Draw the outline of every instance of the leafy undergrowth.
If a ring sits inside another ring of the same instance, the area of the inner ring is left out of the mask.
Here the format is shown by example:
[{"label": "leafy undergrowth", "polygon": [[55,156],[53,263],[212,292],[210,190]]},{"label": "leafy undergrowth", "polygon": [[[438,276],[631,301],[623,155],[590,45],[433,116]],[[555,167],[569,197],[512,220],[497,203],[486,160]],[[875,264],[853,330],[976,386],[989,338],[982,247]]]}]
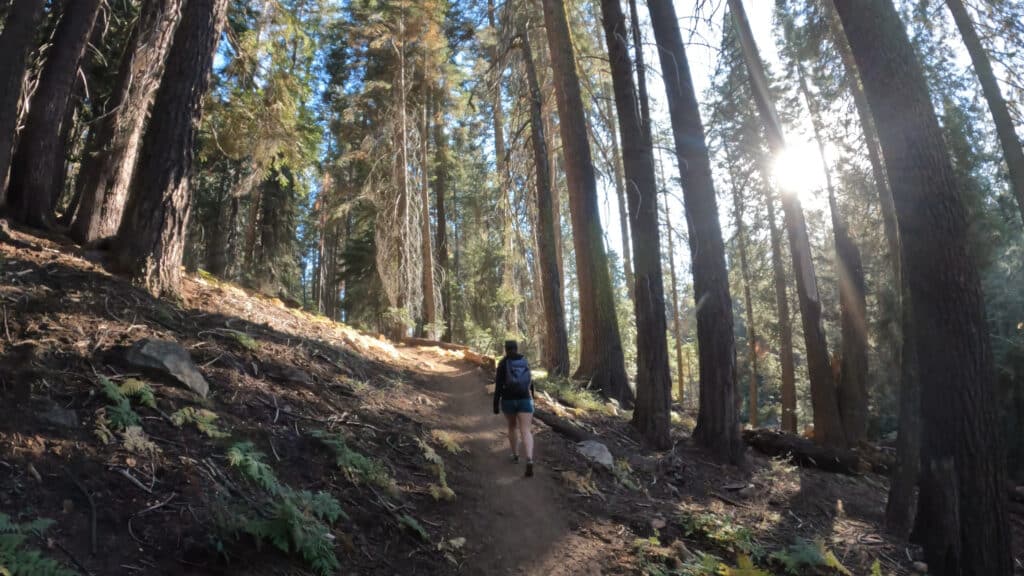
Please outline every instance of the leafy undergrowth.
[{"label": "leafy undergrowth", "polygon": [[[442,450],[455,454],[460,450],[454,439],[432,433],[406,404],[415,366],[388,341],[286,306],[203,274],[188,278],[178,301],[155,300],[85,259],[77,248],[13,231],[24,246],[0,245],[0,574],[277,574],[394,573],[447,574],[462,554],[459,534],[445,524],[446,508],[457,495],[448,483]],[[175,341],[185,348],[209,384],[209,398],[200,398],[159,373],[139,373],[126,362],[126,348],[144,338]]]}]

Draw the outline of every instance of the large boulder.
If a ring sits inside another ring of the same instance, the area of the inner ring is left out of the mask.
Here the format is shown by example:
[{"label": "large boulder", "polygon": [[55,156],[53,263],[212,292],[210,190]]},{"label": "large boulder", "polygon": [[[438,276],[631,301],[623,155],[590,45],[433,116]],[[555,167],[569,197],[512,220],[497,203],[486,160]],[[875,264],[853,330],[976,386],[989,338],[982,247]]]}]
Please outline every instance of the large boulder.
[{"label": "large boulder", "polygon": [[134,368],[158,372],[166,375],[202,397],[206,399],[209,389],[208,384],[193,362],[188,351],[176,342],[160,340],[145,339],[137,342],[128,350],[126,357],[127,362]]},{"label": "large boulder", "polygon": [[607,446],[602,443],[595,440],[586,440],[576,444],[577,451],[593,463],[603,466],[610,470],[614,467],[614,459]]}]

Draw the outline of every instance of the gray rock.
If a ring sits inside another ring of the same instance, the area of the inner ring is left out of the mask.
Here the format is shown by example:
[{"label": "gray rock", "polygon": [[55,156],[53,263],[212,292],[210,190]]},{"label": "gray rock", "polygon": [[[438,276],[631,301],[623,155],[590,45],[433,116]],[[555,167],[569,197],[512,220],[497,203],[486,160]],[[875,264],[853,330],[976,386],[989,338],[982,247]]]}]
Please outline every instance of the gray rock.
[{"label": "gray rock", "polygon": [[576,444],[577,451],[593,463],[599,464],[610,470],[614,467],[614,458],[608,449],[604,444],[594,440],[586,440]]},{"label": "gray rock", "polygon": [[638,454],[634,454],[628,457],[628,462],[630,466],[634,471],[648,474],[652,474],[656,472],[658,467],[658,461],[654,458]]},{"label": "gray rock", "polygon": [[193,362],[188,351],[176,342],[159,340],[144,339],[135,343],[126,355],[127,362],[135,368],[157,371],[166,374],[184,386],[206,399],[209,389],[208,384]]},{"label": "gray rock", "polygon": [[55,426],[63,428],[76,428],[80,426],[79,420],[74,410],[66,409],[54,404],[45,410],[38,412],[38,416],[42,421]]}]

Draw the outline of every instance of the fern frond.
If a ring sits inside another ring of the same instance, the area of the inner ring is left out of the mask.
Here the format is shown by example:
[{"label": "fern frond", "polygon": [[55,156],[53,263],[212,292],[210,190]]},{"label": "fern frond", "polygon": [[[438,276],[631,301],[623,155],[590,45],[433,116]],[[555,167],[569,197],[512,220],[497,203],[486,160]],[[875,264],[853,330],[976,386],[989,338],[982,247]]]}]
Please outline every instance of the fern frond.
[{"label": "fern frond", "polygon": [[264,454],[256,450],[252,442],[240,442],[230,448],[227,455],[230,465],[238,469],[249,479],[268,492],[276,493],[280,486],[276,475],[271,467],[263,462]]},{"label": "fern frond", "polygon": [[156,402],[153,390],[148,383],[137,379],[131,378],[124,381],[117,390],[125,397],[138,400],[139,404],[152,408],[156,408]]}]

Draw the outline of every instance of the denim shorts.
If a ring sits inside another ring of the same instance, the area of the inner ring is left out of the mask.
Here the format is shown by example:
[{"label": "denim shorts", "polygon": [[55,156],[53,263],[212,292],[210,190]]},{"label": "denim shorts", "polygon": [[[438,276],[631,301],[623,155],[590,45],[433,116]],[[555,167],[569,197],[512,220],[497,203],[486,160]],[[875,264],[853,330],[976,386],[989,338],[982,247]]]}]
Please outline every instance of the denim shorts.
[{"label": "denim shorts", "polygon": [[534,411],[534,404],[532,398],[525,398],[521,399],[501,399],[501,411],[507,415],[513,415],[519,413],[528,413],[532,414]]}]

